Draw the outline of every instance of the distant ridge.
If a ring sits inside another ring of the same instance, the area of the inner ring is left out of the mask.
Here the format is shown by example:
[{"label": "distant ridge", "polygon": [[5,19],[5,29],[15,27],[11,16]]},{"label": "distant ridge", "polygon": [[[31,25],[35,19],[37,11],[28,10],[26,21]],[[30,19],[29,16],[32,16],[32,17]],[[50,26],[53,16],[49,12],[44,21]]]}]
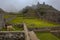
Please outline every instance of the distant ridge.
[{"label": "distant ridge", "polygon": [[57,10],[53,7],[49,5],[46,5],[44,1],[43,4],[40,4],[38,1],[37,5],[28,6],[23,9],[22,12],[23,15],[29,17],[35,17],[49,21],[53,22],[60,23],[60,11]]}]

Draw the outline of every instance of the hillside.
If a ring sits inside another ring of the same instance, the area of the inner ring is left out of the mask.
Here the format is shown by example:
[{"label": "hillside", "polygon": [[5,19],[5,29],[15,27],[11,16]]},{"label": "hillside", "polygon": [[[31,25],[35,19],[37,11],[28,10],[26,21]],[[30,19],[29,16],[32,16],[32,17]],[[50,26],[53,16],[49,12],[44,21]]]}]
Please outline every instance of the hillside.
[{"label": "hillside", "polygon": [[38,18],[52,22],[59,23],[60,23],[60,11],[57,10],[53,7],[49,5],[44,4],[46,3],[40,4],[39,1],[37,5],[28,6],[26,7],[22,10],[22,14],[24,17],[28,17],[31,18],[29,17],[33,18],[36,17],[34,18]]}]

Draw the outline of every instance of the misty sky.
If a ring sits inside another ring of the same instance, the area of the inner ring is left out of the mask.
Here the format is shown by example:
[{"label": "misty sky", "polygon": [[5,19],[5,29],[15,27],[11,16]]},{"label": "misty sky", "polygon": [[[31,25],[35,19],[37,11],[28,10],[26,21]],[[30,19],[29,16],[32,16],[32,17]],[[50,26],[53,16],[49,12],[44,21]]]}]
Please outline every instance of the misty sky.
[{"label": "misty sky", "polygon": [[14,11],[12,12],[20,10],[26,6],[29,5],[37,4],[38,1],[42,4],[44,2],[47,4],[51,5],[55,8],[59,10],[60,10],[60,0],[4,0],[0,0],[0,8],[1,8],[7,11],[12,11],[10,12]]}]

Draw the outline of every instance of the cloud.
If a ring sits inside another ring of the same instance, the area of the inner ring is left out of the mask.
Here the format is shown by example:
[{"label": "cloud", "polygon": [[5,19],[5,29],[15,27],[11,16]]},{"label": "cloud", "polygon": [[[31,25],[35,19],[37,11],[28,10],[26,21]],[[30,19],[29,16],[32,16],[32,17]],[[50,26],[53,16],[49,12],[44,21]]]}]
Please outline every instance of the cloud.
[{"label": "cloud", "polygon": [[28,5],[38,4],[36,3],[39,1],[41,3],[45,2],[47,4],[51,5],[57,9],[60,10],[60,6],[59,3],[60,5],[60,0],[57,1],[57,0],[0,0],[0,8],[2,8],[7,11],[17,11],[23,8]]}]

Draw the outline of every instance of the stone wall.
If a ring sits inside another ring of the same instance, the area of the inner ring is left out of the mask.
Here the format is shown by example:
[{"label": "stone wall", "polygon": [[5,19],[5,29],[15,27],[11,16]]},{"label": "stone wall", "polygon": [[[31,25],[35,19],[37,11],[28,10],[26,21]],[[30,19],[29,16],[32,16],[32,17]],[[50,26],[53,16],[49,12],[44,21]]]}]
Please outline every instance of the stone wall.
[{"label": "stone wall", "polygon": [[25,40],[25,36],[23,35],[26,35],[22,32],[0,32],[0,40]]},{"label": "stone wall", "polygon": [[4,14],[0,13],[0,30],[3,26],[4,28],[5,23],[4,22]]}]

